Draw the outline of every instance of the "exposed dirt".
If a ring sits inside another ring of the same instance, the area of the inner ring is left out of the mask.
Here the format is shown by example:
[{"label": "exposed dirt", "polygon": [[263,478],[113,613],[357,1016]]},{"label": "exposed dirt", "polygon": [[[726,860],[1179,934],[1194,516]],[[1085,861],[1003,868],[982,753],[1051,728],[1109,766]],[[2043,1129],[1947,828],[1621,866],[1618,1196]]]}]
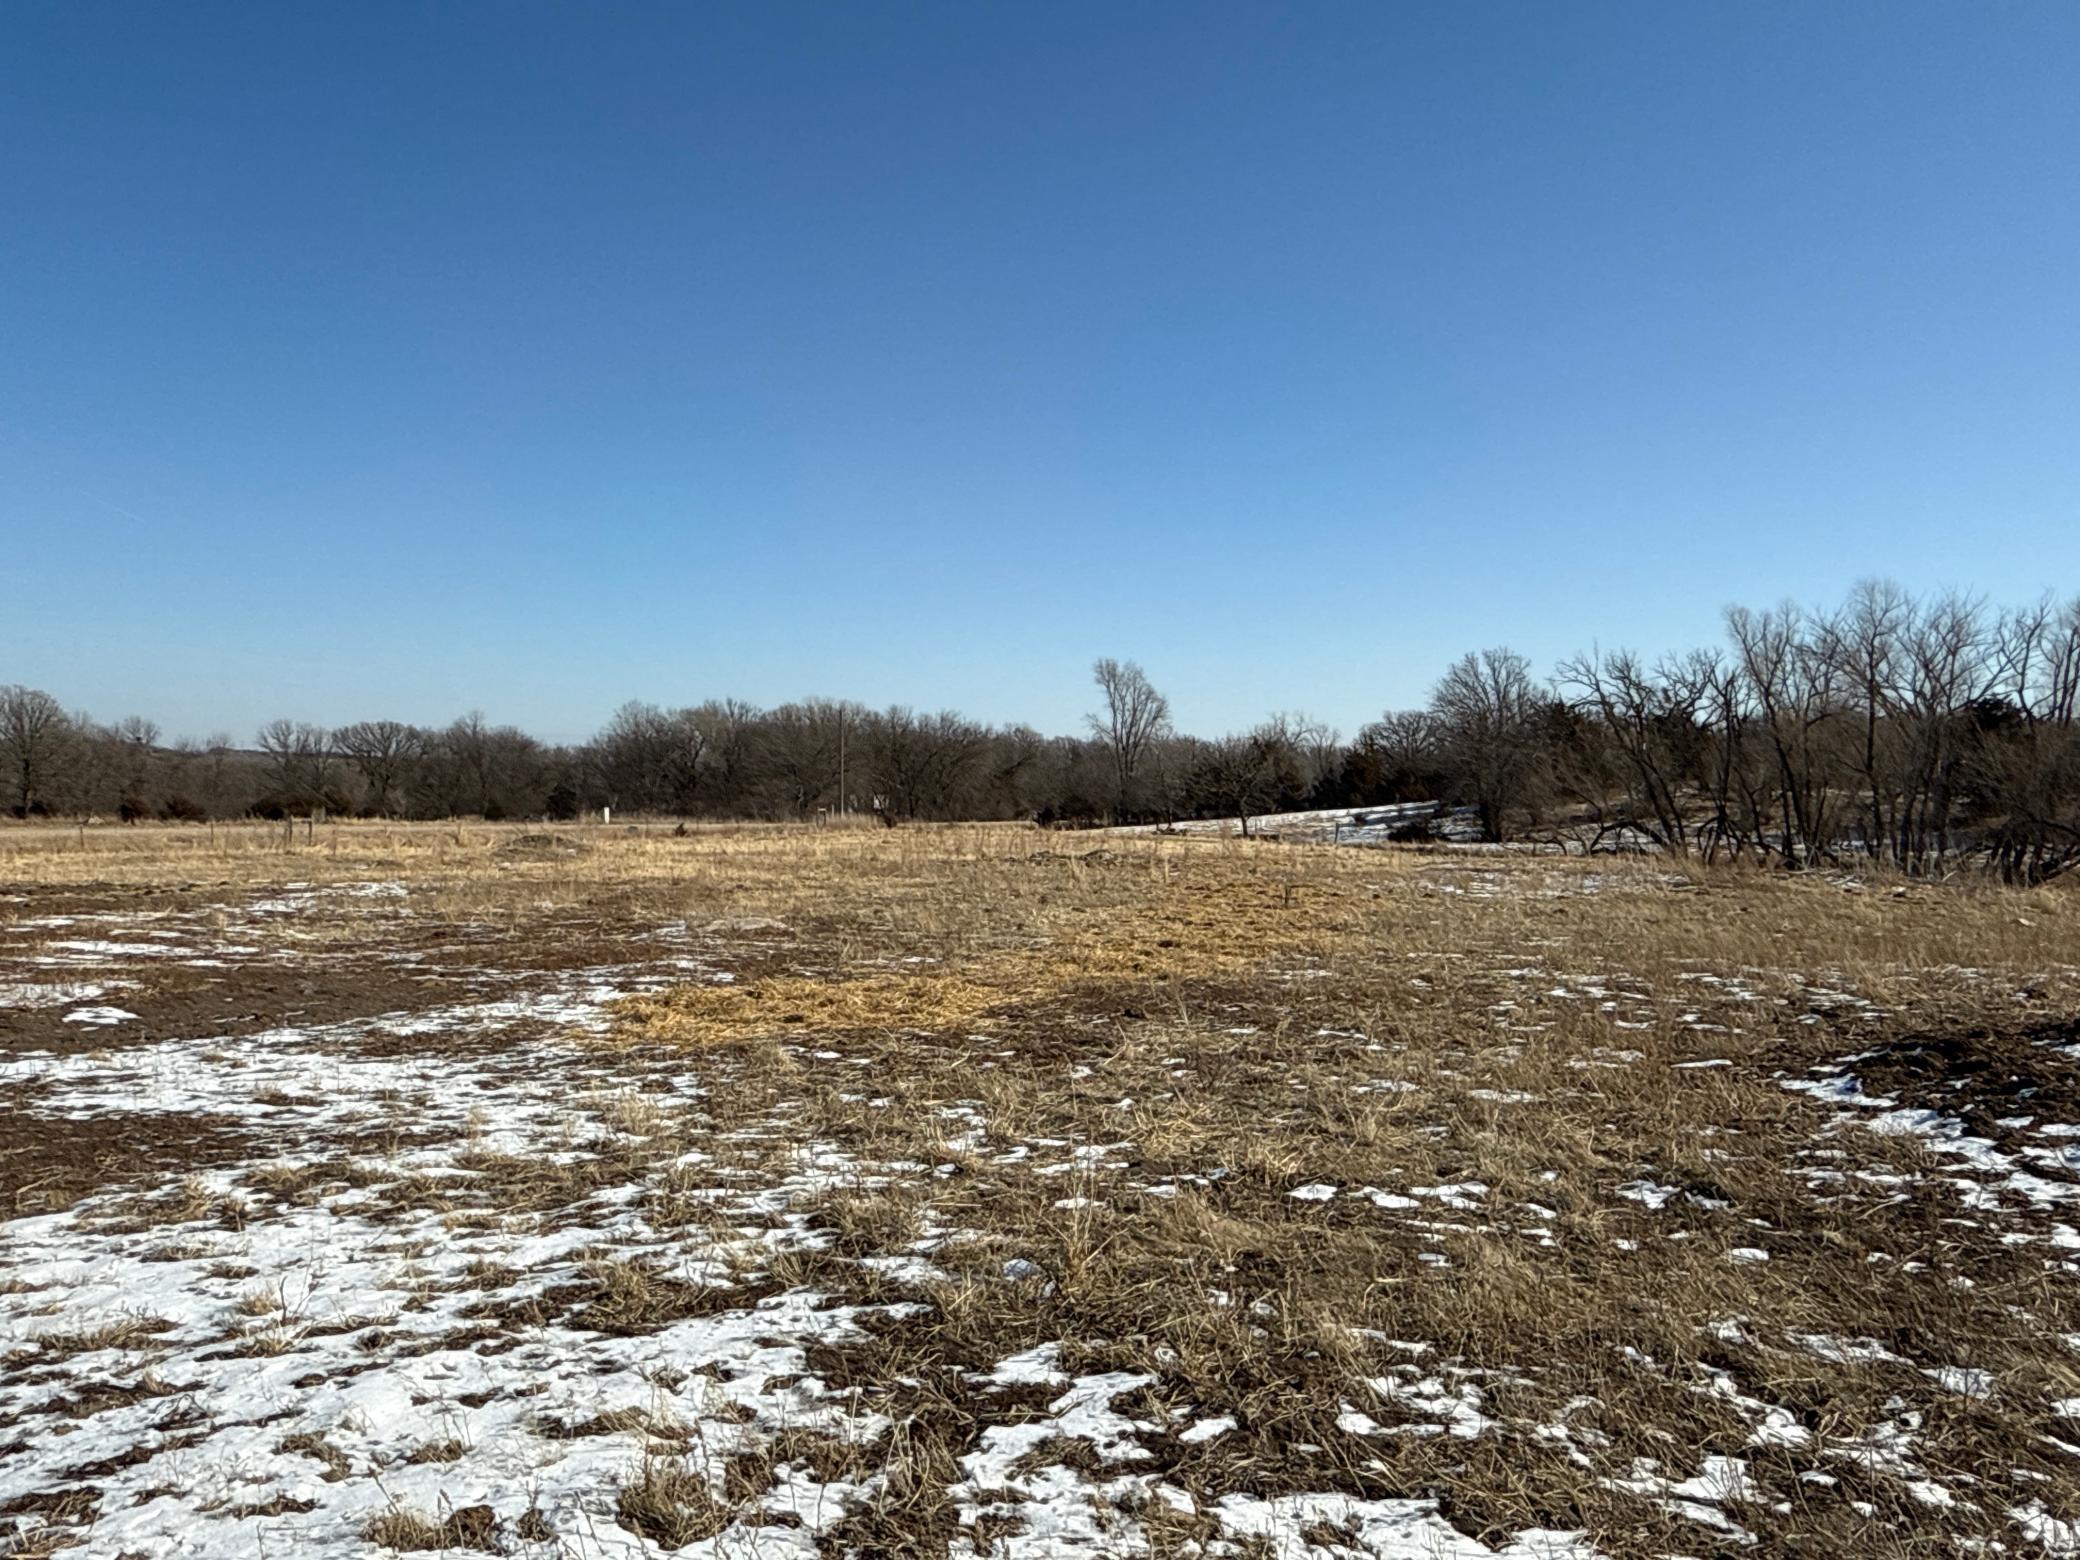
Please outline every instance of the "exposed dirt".
[{"label": "exposed dirt", "polygon": [[2069,1020],[2005,1030],[1977,1027],[1951,1032],[1913,1032],[1875,1045],[1854,1057],[1854,1070],[1868,1092],[1899,1097],[1906,1104],[1940,1110],[1961,1120],[1973,1133],[1999,1141],[2018,1131],[2008,1122],[2080,1122],[2080,1021]]},{"label": "exposed dirt", "polygon": [[90,1193],[244,1160],[255,1152],[252,1129],[233,1118],[142,1114],[75,1121],[49,1117],[17,1103],[0,1106],[0,1218],[62,1210]]},{"label": "exposed dirt", "polygon": [[235,1037],[282,1027],[315,1027],[387,1013],[403,1013],[489,994],[498,989],[480,975],[458,976],[370,961],[286,968],[256,964],[222,971],[175,968],[129,972],[134,983],[110,991],[103,1000],[135,1017],[107,1025],[67,1022],[65,1007],[8,1012],[0,1023],[0,1053],[46,1051],[63,1055],[111,1052],[172,1039],[216,1036]]}]

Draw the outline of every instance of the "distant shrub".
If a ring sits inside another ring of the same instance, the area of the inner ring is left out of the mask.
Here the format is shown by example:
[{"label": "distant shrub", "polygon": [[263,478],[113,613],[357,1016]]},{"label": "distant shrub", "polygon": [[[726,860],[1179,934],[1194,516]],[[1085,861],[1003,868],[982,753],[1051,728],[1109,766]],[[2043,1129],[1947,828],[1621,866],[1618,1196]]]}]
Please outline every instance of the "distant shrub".
[{"label": "distant shrub", "polygon": [[1086,798],[1072,795],[1044,806],[1034,815],[1034,822],[1042,828],[1057,829],[1089,829],[1098,827],[1103,820],[1103,809]]},{"label": "distant shrub", "polygon": [[314,793],[296,792],[270,792],[256,799],[248,809],[249,815],[263,820],[278,821],[290,818],[304,818],[320,815],[339,817],[352,817],[353,807],[351,801],[343,794],[335,790]]},{"label": "distant shrub", "polygon": [[206,822],[209,815],[207,808],[192,798],[178,793],[167,798],[161,809],[161,817],[167,821],[190,822]]},{"label": "distant shrub", "polygon": [[120,821],[127,824],[150,819],[154,813],[150,803],[144,799],[135,795],[126,795],[118,803],[117,814]]}]

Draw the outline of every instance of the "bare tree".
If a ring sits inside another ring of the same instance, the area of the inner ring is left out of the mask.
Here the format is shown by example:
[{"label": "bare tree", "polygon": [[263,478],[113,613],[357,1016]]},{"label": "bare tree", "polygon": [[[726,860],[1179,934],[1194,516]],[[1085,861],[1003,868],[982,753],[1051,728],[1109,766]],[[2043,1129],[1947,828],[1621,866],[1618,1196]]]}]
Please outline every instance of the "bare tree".
[{"label": "bare tree", "polygon": [[702,703],[691,714],[708,735],[710,808],[726,812],[745,809],[749,801],[758,757],[760,711],[752,705],[734,698]]},{"label": "bare tree", "polygon": [[203,748],[206,803],[209,811],[216,816],[231,815],[243,810],[247,800],[243,787],[238,785],[234,762],[236,751],[235,739],[230,732],[219,730],[204,738]]},{"label": "bare tree", "polygon": [[1277,716],[1248,733],[1194,744],[1185,793],[1198,809],[1234,816],[1243,837],[1251,837],[1257,814],[1279,810],[1297,784],[1296,753],[1289,729]]},{"label": "bare tree", "polygon": [[1327,805],[1321,797],[1333,784],[1344,753],[1340,732],[1333,726],[1298,711],[1273,716],[1270,724],[1283,732],[1296,760],[1300,775],[1300,789],[1306,799],[1320,805]]},{"label": "bare tree", "polygon": [[403,786],[410,768],[426,751],[426,735],[417,728],[394,720],[355,722],[332,733],[333,742],[361,778],[366,789],[364,810],[377,816],[390,817],[401,808]]},{"label": "bare tree", "polygon": [[1835,847],[1834,808],[1841,793],[1832,783],[1840,753],[1839,736],[1847,708],[1835,663],[1826,652],[1824,633],[1809,631],[1807,614],[1792,604],[1758,614],[1741,607],[1730,608],[1725,618],[1747,694],[1756,703],[1755,723],[1774,766],[1773,799],[1779,836],[1776,842],[1787,864],[1797,866],[1833,857]]},{"label": "bare tree", "polygon": [[662,726],[662,786],[670,809],[682,818],[693,815],[702,799],[711,764],[709,753],[713,738],[713,727],[700,710],[684,707],[668,717]]},{"label": "bare tree", "polygon": [[632,700],[619,707],[590,745],[595,769],[609,805],[627,811],[655,811],[663,801],[668,719],[658,706]]},{"label": "bare tree", "polygon": [[867,712],[851,703],[823,698],[813,698],[776,707],[765,717],[762,748],[768,790],[775,810],[803,817],[832,802],[844,803],[851,783],[841,774],[841,766],[849,760],[849,733],[859,730]]},{"label": "bare tree", "polygon": [[452,793],[460,799],[460,811],[486,817],[500,810],[492,806],[495,768],[492,728],[481,711],[473,710],[453,721],[440,735],[439,746],[448,763]]},{"label": "bare tree", "polygon": [[1505,840],[1513,813],[1530,797],[1541,763],[1538,717],[1542,707],[1526,658],[1502,647],[1466,655],[1447,672],[1434,689],[1431,705],[1447,766],[1458,789],[1476,808],[1484,837],[1491,841]]},{"label": "bare tree", "polygon": [[429,739],[427,769],[440,809],[448,815],[476,815],[493,822],[509,817],[538,815],[544,808],[548,783],[548,755],[540,741],[511,725],[492,726],[480,711],[471,711]]},{"label": "bare tree", "polygon": [[1982,602],[1948,594],[1918,609],[1906,640],[1904,674],[1887,711],[1899,733],[1893,785],[1897,798],[1890,840],[1873,840],[1873,848],[1889,848],[1895,864],[1915,873],[1941,871],[1952,855],[1965,775],[1977,715],[2000,703],[1995,638]]},{"label": "bare tree", "polygon": [[1110,749],[1114,771],[1116,816],[1129,813],[1135,781],[1152,745],[1168,732],[1169,701],[1155,689],[1137,662],[1120,662],[1108,656],[1094,663],[1094,680],[1105,699],[1105,711],[1087,716],[1090,731]]},{"label": "bare tree", "polygon": [[1018,724],[990,734],[986,740],[984,791],[979,803],[983,816],[1015,817],[1035,815],[1050,797],[1048,768],[1052,744],[1030,725]]},{"label": "bare tree", "polygon": [[1692,766],[1700,743],[1699,681],[1671,662],[1651,671],[1631,652],[1591,652],[1560,664],[1559,684],[1576,692],[1576,709],[1590,719],[1617,765],[1624,792],[1615,815],[1604,819],[1606,829],[1635,829],[1667,850],[1682,852],[1690,848],[1693,774]]},{"label": "bare tree", "polygon": [[951,710],[921,717],[905,706],[896,706],[864,722],[867,760],[884,816],[891,819],[925,817],[948,818],[957,814],[984,748],[987,732]]},{"label": "bare tree", "polygon": [[2002,617],[1993,634],[2005,692],[1998,705],[1986,700],[1973,719],[1974,753],[1969,771],[1992,821],[1986,840],[1988,859],[2006,881],[2037,885],[2080,867],[2080,598],[2058,611],[2047,601]]},{"label": "bare tree", "polygon": [[108,779],[115,783],[117,813],[127,823],[151,816],[154,770],[158,755],[161,732],[157,723],[143,716],[131,715],[120,720],[101,734],[107,751],[105,766]]},{"label": "bare tree", "polygon": [[1506,649],[1465,656],[1439,681],[1429,708],[1369,724],[1349,746],[1306,716],[1276,715],[1247,734],[1201,743],[1171,730],[1167,703],[1136,664],[1102,660],[1092,670],[1105,702],[1084,735],[1048,738],[1026,726],[992,730],[959,717],[811,699],[766,713],[731,699],[669,710],[629,703],[582,752],[551,748],[473,713],[437,734],[372,720],[333,732],[287,719],[268,724],[252,754],[222,735],[166,749],[145,717],[99,726],[36,689],[0,688],[0,803],[21,814],[64,808],[174,817],[347,806],[332,782],[344,758],[368,810],[426,816],[574,816],[590,795],[636,810],[795,816],[869,790],[890,817],[1010,817],[1085,824],[1123,815],[1228,814],[1244,820],[1300,805],[1458,799],[1473,803],[1490,838],[1503,838],[1563,800],[1608,837],[1644,836],[1669,851],[1805,863],[1865,855],[1907,873],[1937,874],[1973,858],[2015,883],[2040,883],[2080,867],[2080,606],[2044,602],[1998,615],[1967,598],[1914,599],[1890,584],[1866,583],[1831,613],[1792,606],[1727,614],[1729,644],[1647,663],[1623,651],[1562,662],[1558,703]]},{"label": "bare tree", "polygon": [[1428,710],[1385,712],[1380,720],[1366,724],[1343,756],[1337,786],[1346,800],[1357,803],[1405,802],[1440,798],[1447,787],[1443,771],[1442,740],[1437,721]]},{"label": "bare tree", "polygon": [[1914,875],[1944,871],[1963,853],[1981,854],[2010,880],[2038,882],[2080,861],[2080,755],[2074,752],[2073,699],[2080,694],[2080,607],[2062,616],[2048,603],[1994,617],[1977,600],[1951,595],[1919,602],[1891,583],[1865,582],[1832,614],[1786,606],[1758,614],[1735,607],[1726,616],[1733,657],[1701,651],[1647,669],[1625,654],[1580,657],[1560,669],[1592,736],[1619,757],[1618,774],[1627,792],[1619,813],[1671,850],[1698,848],[1710,860],[1722,847],[1802,866],[1858,850]]},{"label": "bare tree", "polygon": [[329,733],[324,727],[281,718],[268,723],[256,736],[256,745],[267,760],[267,778],[276,804],[299,812],[326,806],[332,791],[332,752]]},{"label": "bare tree", "polygon": [[1915,614],[1914,604],[1900,587],[1890,582],[1860,581],[1843,610],[1820,623],[1825,647],[1844,683],[1845,696],[1854,704],[1858,727],[1857,762],[1863,781],[1866,838],[1873,850],[1892,836],[1894,820],[1891,814],[1893,755],[1885,751],[1888,737],[1897,730],[1886,719],[1893,708],[1901,670],[1902,641],[1911,628]]},{"label": "bare tree", "polygon": [[64,759],[73,744],[74,726],[57,700],[48,693],[20,685],[0,686],[0,756],[4,756],[13,793],[13,811],[23,818],[48,807]]}]

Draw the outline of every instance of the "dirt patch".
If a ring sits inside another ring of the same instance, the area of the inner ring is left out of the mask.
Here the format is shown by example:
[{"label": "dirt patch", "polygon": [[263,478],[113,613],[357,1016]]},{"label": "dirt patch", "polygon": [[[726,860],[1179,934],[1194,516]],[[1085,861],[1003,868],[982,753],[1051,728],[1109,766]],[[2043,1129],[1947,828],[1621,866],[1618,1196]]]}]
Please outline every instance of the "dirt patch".
[{"label": "dirt patch", "polygon": [[1896,1097],[1904,1104],[1938,1110],[1962,1120],[1975,1134],[2000,1140],[2014,1131],[2002,1123],[2026,1117],[2034,1124],[2080,1122],[2080,1019],[2013,1030],[1976,1028],[1953,1032],[1913,1032],[1860,1052],[1851,1065],[1867,1092]]},{"label": "dirt patch", "polygon": [[143,972],[143,978],[82,1006],[113,1006],[135,1017],[104,1025],[66,1022],[67,1007],[8,1012],[0,1052],[70,1055],[117,1051],[174,1039],[241,1036],[279,1027],[313,1027],[465,1000],[488,989],[479,983],[374,961],[332,966],[243,968],[228,972],[181,969]]},{"label": "dirt patch", "polygon": [[553,833],[530,833],[519,835],[499,846],[495,852],[498,859],[540,861],[576,858],[590,853],[591,847],[585,842],[571,836]]},{"label": "dirt patch", "polygon": [[0,1219],[59,1211],[92,1194],[160,1174],[185,1173],[243,1160],[253,1154],[254,1138],[249,1127],[231,1118],[155,1114],[73,1120],[51,1118],[12,1105],[0,1107]]}]

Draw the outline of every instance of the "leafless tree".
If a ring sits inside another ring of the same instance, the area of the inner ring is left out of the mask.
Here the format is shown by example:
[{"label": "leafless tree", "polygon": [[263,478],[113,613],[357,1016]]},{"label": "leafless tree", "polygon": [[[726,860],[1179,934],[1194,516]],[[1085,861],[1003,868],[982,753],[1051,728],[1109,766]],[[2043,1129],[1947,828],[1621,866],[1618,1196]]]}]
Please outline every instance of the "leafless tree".
[{"label": "leafless tree", "polygon": [[97,745],[102,751],[97,764],[104,787],[113,788],[116,811],[125,822],[133,822],[153,815],[154,772],[159,756],[160,729],[156,722],[139,715],[130,715],[97,733]]},{"label": "leafless tree", "polygon": [[1708,859],[1723,848],[1803,865],[1857,851],[1916,875],[1945,871],[1964,853],[1983,855],[2011,880],[2038,882],[2080,861],[2080,757],[2074,754],[2073,699],[2080,694],[2080,607],[2061,612],[2047,603],[1995,616],[1974,599],[1950,595],[1919,602],[1891,583],[1865,582],[1832,614],[1791,607],[1727,613],[1732,658],[1701,651],[1647,669],[1629,655],[1587,656],[1564,664],[1560,675],[1599,739],[1621,757],[1628,809],[1640,827],[1672,849],[1699,848]]},{"label": "leafless tree", "polygon": [[1967,770],[1991,819],[1986,844],[1989,859],[2005,881],[2038,884],[2080,867],[2080,598],[2060,610],[2045,602],[2003,616],[1993,634],[2005,695],[2000,705],[1983,704],[1974,721],[1975,750]]},{"label": "leafless tree", "polygon": [[1477,811],[1484,837],[1494,842],[1506,839],[1513,813],[1530,798],[1541,762],[1538,723],[1541,702],[1526,658],[1502,647],[1466,655],[1447,672],[1433,691],[1431,706],[1447,764],[1458,786]]},{"label": "leafless tree", "polygon": [[662,783],[671,810],[682,818],[694,815],[704,799],[712,764],[713,726],[700,710],[688,707],[674,712],[665,723]]},{"label": "leafless tree", "polygon": [[534,815],[542,811],[547,772],[546,751],[540,742],[512,725],[492,726],[480,711],[470,711],[430,740],[427,767],[439,796],[439,811],[449,815],[476,815],[489,820]]},{"label": "leafless tree", "polygon": [[158,746],[162,732],[156,722],[140,715],[131,715],[123,718],[111,728],[118,740],[133,752],[150,752]]},{"label": "leafless tree", "polygon": [[1651,671],[1631,652],[1591,652],[1560,664],[1558,682],[1575,693],[1576,707],[1591,719],[1623,776],[1624,798],[1610,826],[1634,828],[1667,849],[1680,852],[1690,848],[1694,762],[1701,743],[1698,681],[1673,662]]},{"label": "leafless tree", "polygon": [[412,766],[426,753],[427,736],[417,728],[391,719],[355,722],[332,733],[333,743],[360,777],[365,788],[364,809],[375,816],[389,817],[401,809],[405,782]]},{"label": "leafless tree", "polygon": [[976,804],[980,817],[1031,817],[1050,800],[1047,787],[1051,743],[1036,729],[1024,723],[987,734],[982,762],[985,772]]},{"label": "leafless tree", "polygon": [[1904,591],[1894,583],[1865,580],[1857,585],[1844,609],[1819,625],[1825,637],[1825,653],[1831,656],[1853,706],[1858,729],[1857,760],[1862,777],[1866,836],[1873,847],[1892,836],[1893,755],[1885,751],[1888,738],[1897,732],[1886,718],[1896,707],[1902,660],[1902,640],[1913,624],[1914,605]]},{"label": "leafless tree", "polygon": [[473,710],[453,721],[441,734],[437,746],[448,765],[455,794],[460,798],[459,811],[484,816],[500,811],[492,806],[495,764],[491,725],[481,711]]},{"label": "leafless tree", "polygon": [[1298,783],[1297,751],[1287,724],[1277,716],[1249,732],[1194,744],[1186,791],[1196,810],[1234,816],[1243,837],[1251,837],[1257,815],[1278,810]]},{"label": "leafless tree", "polygon": [[1833,858],[1836,846],[1835,811],[1841,792],[1833,783],[1842,754],[1841,735],[1848,709],[1836,664],[1827,651],[1824,631],[1814,631],[1801,608],[1788,604],[1758,614],[1740,606],[1727,610],[1726,619],[1745,693],[1755,703],[1754,722],[1773,766],[1771,789],[1778,833],[1774,844],[1787,863],[1796,866]]},{"label": "leafless tree", "polygon": [[320,726],[282,718],[268,723],[256,736],[256,745],[265,758],[268,784],[282,806],[301,809],[324,806],[333,789],[333,752],[328,731]]},{"label": "leafless tree", "polygon": [[13,809],[18,816],[26,817],[49,806],[63,761],[71,749],[76,734],[72,723],[57,700],[47,692],[18,685],[0,686],[0,756],[4,756],[13,792]]},{"label": "leafless tree", "polygon": [[778,811],[804,817],[833,802],[848,804],[841,792],[852,788],[841,776],[841,766],[855,762],[849,748],[852,736],[859,731],[867,712],[857,706],[837,700],[814,698],[780,706],[769,713],[764,723],[763,756],[770,794]]},{"label": "leafless tree", "polygon": [[1967,766],[1974,744],[1976,712],[1988,712],[2001,698],[1994,650],[1997,642],[1982,602],[1948,594],[1916,610],[1906,642],[1903,674],[1892,692],[1887,713],[1898,734],[1893,781],[1895,796],[1891,836],[1871,840],[1871,849],[1889,849],[1895,864],[1915,873],[1941,871],[1952,858]]},{"label": "leafless tree", "polygon": [[947,818],[957,816],[985,745],[985,731],[951,710],[919,716],[905,706],[896,706],[863,722],[864,754],[883,815],[893,818]]},{"label": "leafless tree", "polygon": [[237,781],[232,767],[237,745],[231,732],[219,730],[211,733],[202,743],[207,807],[213,816],[234,815],[245,808],[248,798]]},{"label": "leafless tree", "polygon": [[1086,718],[1093,734],[1107,745],[1113,762],[1116,816],[1126,816],[1131,809],[1135,783],[1152,746],[1169,730],[1169,701],[1155,689],[1138,663],[1106,657],[1093,664],[1094,681],[1104,697],[1105,709]]},{"label": "leafless tree", "polygon": [[627,812],[655,811],[662,803],[668,718],[658,706],[632,700],[618,708],[591,744],[593,762],[607,804]]},{"label": "leafless tree", "polygon": [[1290,712],[1273,716],[1269,724],[1282,734],[1292,753],[1299,771],[1301,793],[1312,799],[1329,783],[1340,766],[1344,750],[1340,732],[1332,725],[1299,712]]},{"label": "leafless tree", "polygon": [[713,805],[721,810],[744,809],[749,799],[757,765],[760,712],[754,705],[733,698],[707,701],[694,708],[693,715],[707,735],[710,772],[709,788]]}]

